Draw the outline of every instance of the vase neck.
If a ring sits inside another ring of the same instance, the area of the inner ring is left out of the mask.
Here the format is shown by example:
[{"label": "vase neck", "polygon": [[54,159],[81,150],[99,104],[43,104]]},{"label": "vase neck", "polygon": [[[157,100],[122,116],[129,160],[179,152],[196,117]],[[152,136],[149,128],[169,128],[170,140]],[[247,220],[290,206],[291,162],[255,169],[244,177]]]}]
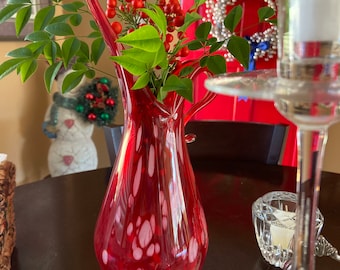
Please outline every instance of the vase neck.
[{"label": "vase neck", "polygon": [[164,124],[168,125],[174,122],[180,121],[183,117],[184,99],[180,96],[175,93],[170,93],[167,97],[163,102],[158,101],[148,88],[144,88],[138,90],[122,89],[122,96],[125,118],[125,122],[132,121],[141,121],[146,123],[150,121],[150,124],[158,124],[162,125]]}]

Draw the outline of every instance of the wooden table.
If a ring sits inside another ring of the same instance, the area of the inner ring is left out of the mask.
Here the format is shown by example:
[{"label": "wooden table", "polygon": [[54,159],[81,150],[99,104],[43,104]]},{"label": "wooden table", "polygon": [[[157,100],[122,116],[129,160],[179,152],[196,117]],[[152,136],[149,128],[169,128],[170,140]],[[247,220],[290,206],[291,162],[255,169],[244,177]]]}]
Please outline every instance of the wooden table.
[{"label": "wooden table", "polygon": [[[97,215],[104,196],[109,175],[111,169],[98,169],[98,170],[52,178],[17,187],[15,195],[15,204],[17,235],[16,247],[12,257],[12,270],[99,270],[94,253],[93,244],[93,233]],[[249,163],[235,164],[225,161],[209,161],[193,160],[192,162],[206,215],[209,232],[209,249],[203,270],[252,270],[275,269],[263,260],[256,242],[251,216],[251,204],[264,193],[275,190],[295,191],[295,169],[291,167],[270,166]],[[322,233],[334,246],[340,248],[340,174],[323,173],[319,207],[325,218],[325,224]],[[316,270],[333,270],[340,269],[340,263],[326,257],[316,259]]]}]

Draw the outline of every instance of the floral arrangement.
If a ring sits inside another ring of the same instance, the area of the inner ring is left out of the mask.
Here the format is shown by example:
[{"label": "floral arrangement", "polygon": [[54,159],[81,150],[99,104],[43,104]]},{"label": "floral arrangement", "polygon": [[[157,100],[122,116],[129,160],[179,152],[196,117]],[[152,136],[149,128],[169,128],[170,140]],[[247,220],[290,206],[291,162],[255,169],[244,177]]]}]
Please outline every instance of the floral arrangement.
[{"label": "floral arrangement", "polygon": [[[246,39],[237,35],[235,30],[242,17],[243,11],[240,5],[235,6],[225,17],[224,25],[232,34],[222,41],[211,36],[212,22],[202,22],[198,10],[205,0],[196,0],[193,6],[188,10],[183,10],[178,0],[158,0],[155,4],[142,0],[107,0],[106,15],[111,22],[111,27],[117,38],[114,42],[120,47],[120,53],[112,57],[113,61],[121,66],[135,77],[133,89],[148,87],[161,102],[168,92],[175,91],[190,101],[192,97],[192,77],[197,65],[205,69],[210,74],[226,73],[226,59],[217,52],[223,45],[247,69],[250,53],[250,42]],[[106,47],[100,30],[95,21],[91,20],[88,28],[92,30],[87,37],[92,39],[89,46],[82,38],[77,36],[73,28],[78,26],[83,20],[82,14],[90,13],[85,2],[76,1],[65,4],[58,0],[52,0],[51,5],[39,10],[34,19],[34,31],[26,36],[27,45],[9,52],[10,59],[0,64],[0,79],[16,70],[24,83],[37,69],[37,63],[42,57],[49,62],[49,66],[45,72],[44,79],[47,90],[51,91],[54,80],[61,68],[69,65],[72,58],[76,56],[77,60],[72,66],[73,71],[65,78],[62,88],[63,93],[69,91],[79,84],[83,76],[94,79],[96,71],[96,65]],[[31,0],[9,0],[7,4],[0,12],[0,23],[7,22],[14,14],[16,31],[18,36],[29,20],[33,6]],[[264,7],[258,10],[259,20],[263,22],[268,21],[275,13],[272,7]],[[202,52],[200,57],[188,63],[182,60],[195,50]],[[192,24],[196,24],[195,38],[191,40],[187,38],[186,32]],[[56,15],[56,6],[61,6],[65,12],[60,15]]]}]

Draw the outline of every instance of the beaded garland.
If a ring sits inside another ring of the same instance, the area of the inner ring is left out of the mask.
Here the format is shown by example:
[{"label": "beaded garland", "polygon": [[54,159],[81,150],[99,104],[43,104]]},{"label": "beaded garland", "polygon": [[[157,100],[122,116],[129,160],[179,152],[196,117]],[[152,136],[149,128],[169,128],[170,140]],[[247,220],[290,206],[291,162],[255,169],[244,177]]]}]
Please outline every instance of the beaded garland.
[{"label": "beaded garland", "polygon": [[81,88],[77,97],[75,98],[68,98],[57,92],[53,96],[53,104],[50,111],[50,120],[43,123],[43,131],[47,137],[52,139],[57,137],[57,132],[56,127],[58,123],[58,108],[60,107],[76,111],[83,120],[99,126],[105,126],[111,124],[117,112],[117,103],[118,89],[115,87],[111,87],[111,82],[108,78],[97,78],[92,81]]},{"label": "beaded garland", "polygon": [[[269,28],[262,32],[257,32],[250,36],[245,37],[248,41],[251,47],[251,57],[250,61],[249,70],[255,69],[255,61],[262,57],[266,61],[270,60],[276,55],[277,49],[277,27],[271,23]],[[228,38],[232,35],[229,30],[225,28],[224,24],[224,20],[228,6],[235,6],[239,0],[206,0],[206,13],[203,19],[204,21],[208,21],[212,23],[211,35],[215,37],[219,40],[224,40]],[[269,7],[276,10],[276,4],[275,0],[263,0],[267,5]],[[227,61],[233,61],[234,57],[227,51],[224,56],[226,57]],[[226,45],[224,45],[224,49],[226,49]]]}]

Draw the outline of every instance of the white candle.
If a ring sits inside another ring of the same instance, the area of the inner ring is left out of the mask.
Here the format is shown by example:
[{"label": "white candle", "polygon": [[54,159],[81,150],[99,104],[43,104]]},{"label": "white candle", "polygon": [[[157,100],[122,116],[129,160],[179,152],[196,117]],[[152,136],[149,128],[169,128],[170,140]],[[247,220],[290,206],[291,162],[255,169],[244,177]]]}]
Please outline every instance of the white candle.
[{"label": "white candle", "polygon": [[7,159],[7,154],[1,153],[0,154],[0,163],[6,161]]},{"label": "white candle", "polygon": [[280,246],[283,249],[288,249],[290,245],[290,243],[293,238],[295,230],[295,213],[293,212],[284,211],[280,210],[277,210],[272,214],[276,217],[277,221],[273,223],[272,223],[270,228],[272,245],[276,246]]},{"label": "white candle", "polygon": [[339,41],[340,31],[340,0],[290,0],[290,13],[289,17],[290,23],[289,30],[292,34],[293,38],[295,42],[320,41]]}]

